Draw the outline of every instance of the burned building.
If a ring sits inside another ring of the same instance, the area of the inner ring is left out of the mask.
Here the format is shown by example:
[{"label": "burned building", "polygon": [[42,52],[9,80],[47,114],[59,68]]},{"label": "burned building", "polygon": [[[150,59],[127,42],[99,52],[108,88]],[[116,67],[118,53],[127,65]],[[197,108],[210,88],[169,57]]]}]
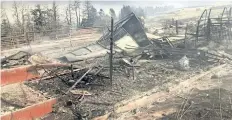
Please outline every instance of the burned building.
[{"label": "burned building", "polygon": [[[113,35],[113,39],[115,48],[114,49],[121,52],[123,51],[128,52],[135,51],[133,50],[144,48],[149,45],[151,45],[151,42],[149,41],[147,36],[143,28],[141,23],[134,13],[131,13],[123,19],[122,19],[115,23],[114,28]],[[72,51],[65,54],[59,59],[65,60],[70,62],[82,60],[88,58],[106,55],[110,45],[110,31],[107,29],[103,35],[97,42],[81,48],[78,48]]]}]

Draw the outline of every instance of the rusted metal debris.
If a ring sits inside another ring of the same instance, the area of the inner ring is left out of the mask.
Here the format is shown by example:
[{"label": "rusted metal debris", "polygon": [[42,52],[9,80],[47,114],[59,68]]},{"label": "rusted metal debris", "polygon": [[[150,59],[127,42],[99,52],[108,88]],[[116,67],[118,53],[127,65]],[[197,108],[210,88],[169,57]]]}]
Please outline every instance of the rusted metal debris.
[{"label": "rusted metal debris", "polygon": [[211,16],[214,11],[213,9],[205,9],[197,22],[196,28],[196,32],[195,33],[191,33],[187,32],[188,37],[189,36],[193,36],[191,37],[195,39],[190,39],[188,40],[192,40],[193,45],[194,43],[195,48],[200,45],[201,45],[210,41],[213,41],[219,43],[223,42],[224,40],[229,41],[231,41],[232,36],[231,29],[232,25],[231,12],[231,6],[230,8],[226,7],[224,7],[221,14],[218,14],[218,17]]}]

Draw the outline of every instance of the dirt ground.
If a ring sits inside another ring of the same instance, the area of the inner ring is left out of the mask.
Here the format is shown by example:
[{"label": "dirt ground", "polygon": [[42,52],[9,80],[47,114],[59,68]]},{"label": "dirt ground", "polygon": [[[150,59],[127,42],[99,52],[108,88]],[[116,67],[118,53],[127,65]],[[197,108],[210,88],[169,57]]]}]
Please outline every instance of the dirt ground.
[{"label": "dirt ground", "polygon": [[[146,120],[187,120],[216,120],[220,119],[229,120],[232,118],[232,106],[231,102],[232,92],[232,86],[231,88],[232,82],[231,83],[232,75],[231,77],[232,69],[232,64],[226,64],[221,68],[197,80],[191,83],[187,83],[192,87],[185,87],[181,89],[181,92],[177,92],[173,94],[173,91],[171,91],[158,97],[158,99],[153,99],[150,104],[139,107],[141,108],[134,109],[130,111],[119,114],[118,120],[126,119],[131,120],[137,120],[141,119]],[[158,93],[154,93],[158,95]]]},{"label": "dirt ground", "polygon": [[17,84],[6,85],[8,86],[1,87],[1,115],[8,112],[15,111],[15,110],[23,108],[40,102],[43,101],[47,100],[40,92],[36,91],[31,88],[27,86],[22,83],[15,83]]},{"label": "dirt ground", "polygon": [[57,40],[47,40],[33,41],[35,42],[30,44],[32,45],[28,46],[24,46],[20,48],[18,48],[7,50],[1,51],[1,55],[4,56],[8,56],[16,53],[19,51],[25,51],[31,53],[38,53],[40,52],[44,54],[44,55],[48,55],[52,52],[53,53],[65,52],[68,49],[84,46],[94,42],[100,38],[101,37],[101,33],[93,31],[92,33],[87,33],[83,31],[80,31],[84,33],[81,33],[75,34],[70,38],[65,38]]}]

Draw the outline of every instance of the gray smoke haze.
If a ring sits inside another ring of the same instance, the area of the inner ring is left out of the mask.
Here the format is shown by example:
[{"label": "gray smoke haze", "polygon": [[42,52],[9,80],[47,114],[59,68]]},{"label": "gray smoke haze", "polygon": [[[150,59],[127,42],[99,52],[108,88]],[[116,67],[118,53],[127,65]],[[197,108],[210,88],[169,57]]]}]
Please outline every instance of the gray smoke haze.
[{"label": "gray smoke haze", "polygon": [[[101,9],[103,9],[107,15],[109,13],[109,9],[112,8],[114,9],[117,15],[118,15],[119,12],[123,5],[128,5],[138,7],[143,7],[141,8],[147,7],[172,6],[175,8],[193,7],[197,7],[206,6],[217,4],[215,3],[219,1],[211,0],[193,1],[174,0],[154,1],[135,1],[132,0],[128,1],[91,1],[92,5],[99,11]],[[52,1],[17,1],[18,3],[22,3],[28,10],[34,8],[36,4],[41,4],[41,6],[50,7],[50,9],[52,5]],[[6,14],[7,14],[10,19],[10,22],[13,22],[12,17],[13,12],[11,11],[13,10],[12,7],[13,1],[1,1],[1,8],[5,9]],[[60,15],[60,19],[65,19],[63,18],[65,15],[65,7],[68,5],[69,1],[56,1],[59,7],[58,8]],[[221,1],[224,2],[231,3],[231,1]]]}]

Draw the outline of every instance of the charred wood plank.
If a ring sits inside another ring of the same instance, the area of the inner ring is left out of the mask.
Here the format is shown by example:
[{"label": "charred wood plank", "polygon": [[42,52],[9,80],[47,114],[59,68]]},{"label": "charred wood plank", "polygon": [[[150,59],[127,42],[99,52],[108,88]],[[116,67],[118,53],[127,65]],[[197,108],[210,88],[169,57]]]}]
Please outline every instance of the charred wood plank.
[{"label": "charred wood plank", "polygon": [[84,74],[75,82],[71,88],[69,88],[69,90],[65,93],[69,93],[69,91],[73,89],[73,87],[74,89],[76,85],[89,73],[93,68],[89,68],[89,70]]}]

